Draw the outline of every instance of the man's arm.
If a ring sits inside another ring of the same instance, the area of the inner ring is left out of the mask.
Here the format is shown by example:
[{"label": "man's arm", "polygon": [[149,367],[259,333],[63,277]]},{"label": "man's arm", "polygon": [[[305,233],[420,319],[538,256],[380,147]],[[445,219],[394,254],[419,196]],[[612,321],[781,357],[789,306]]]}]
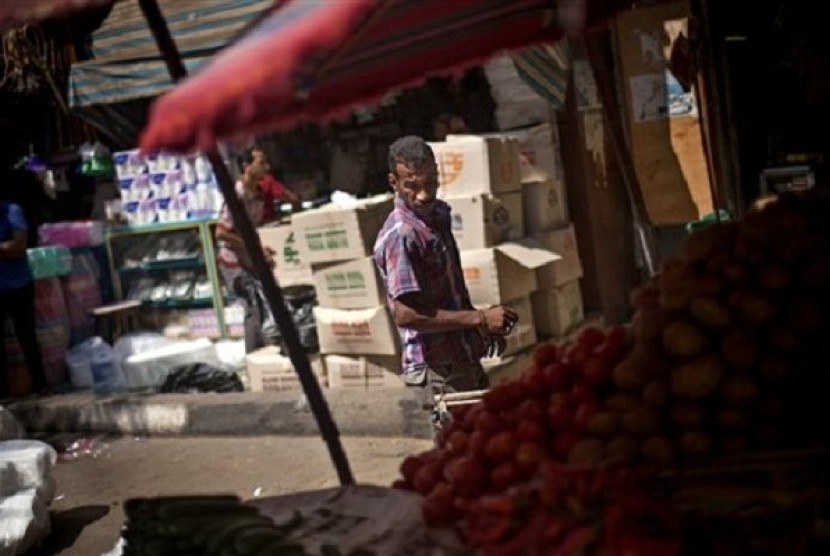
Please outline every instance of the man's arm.
[{"label": "man's arm", "polygon": [[20,258],[26,255],[27,245],[27,232],[24,230],[15,230],[12,234],[12,239],[0,243],[0,259],[11,259]]},{"label": "man's arm", "polygon": [[459,310],[455,311],[436,309],[429,303],[421,293],[407,293],[394,300],[394,319],[397,326],[411,329],[426,333],[438,333],[466,329],[486,328],[488,334],[503,334],[505,329],[517,321],[518,316],[511,308],[503,306],[497,306],[482,310]]}]

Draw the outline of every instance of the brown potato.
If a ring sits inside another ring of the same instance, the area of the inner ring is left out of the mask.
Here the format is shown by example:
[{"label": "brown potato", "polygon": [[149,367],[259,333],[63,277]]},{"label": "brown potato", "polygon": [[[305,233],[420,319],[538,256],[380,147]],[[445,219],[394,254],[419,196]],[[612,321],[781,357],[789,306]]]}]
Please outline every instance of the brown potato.
[{"label": "brown potato", "polygon": [[783,354],[787,354],[795,350],[799,346],[798,337],[790,330],[782,326],[776,325],[770,327],[767,335],[770,345],[777,351]]},{"label": "brown potato", "polygon": [[749,418],[746,413],[733,410],[723,410],[717,414],[717,421],[720,426],[727,430],[733,431],[736,430],[742,430],[748,427],[749,423]]},{"label": "brown potato", "polygon": [[597,464],[603,461],[605,457],[605,445],[601,440],[593,439],[587,439],[578,442],[572,447],[568,455],[568,463],[577,464]]},{"label": "brown potato", "polygon": [[672,407],[670,411],[670,419],[673,424],[682,430],[699,430],[706,422],[707,418],[707,414],[702,405],[691,403],[681,403]]},{"label": "brown potato", "polygon": [[778,308],[773,300],[765,296],[754,293],[747,292],[738,300],[738,309],[743,319],[748,323],[759,326],[764,325],[772,321],[776,314]]},{"label": "brown potato", "polygon": [[745,369],[750,367],[757,361],[759,354],[759,346],[757,336],[753,331],[745,327],[729,329],[722,339],[720,352],[725,362],[736,369]]},{"label": "brown potato", "polygon": [[660,294],[659,289],[654,285],[644,285],[633,290],[630,299],[632,307],[636,309],[659,309]]},{"label": "brown potato", "polygon": [[649,381],[649,375],[644,369],[629,358],[619,363],[613,370],[613,382],[619,389],[625,392],[631,392],[638,391]]},{"label": "brown potato", "polygon": [[657,433],[661,426],[661,418],[657,413],[647,408],[642,407],[640,408],[634,408],[622,414],[621,429],[628,433],[637,436],[647,436]]},{"label": "brown potato", "polygon": [[731,323],[731,315],[727,308],[715,299],[708,297],[696,297],[691,302],[689,308],[691,314],[696,320],[706,327],[718,329],[724,328]]},{"label": "brown potato", "polygon": [[707,344],[707,339],[696,326],[684,319],[679,319],[670,324],[664,331],[662,335],[662,341],[664,349],[668,354],[681,357],[685,357],[695,355],[704,350]]},{"label": "brown potato", "polygon": [[723,272],[724,278],[730,282],[738,284],[745,283],[749,277],[749,272],[746,266],[738,262],[731,262],[725,266]]},{"label": "brown potato", "polygon": [[620,419],[618,415],[611,411],[603,411],[594,415],[588,420],[587,429],[590,433],[600,437],[606,437],[614,435],[618,431]]},{"label": "brown potato", "polygon": [[627,462],[636,459],[639,450],[639,446],[637,442],[633,437],[625,435],[618,435],[609,441],[606,448],[607,460],[610,462]]},{"label": "brown potato", "polygon": [[643,369],[647,375],[652,376],[663,374],[669,367],[667,359],[663,351],[657,343],[636,343],[629,354],[628,359],[635,365]]},{"label": "brown potato", "polygon": [[784,379],[788,374],[789,367],[785,360],[777,358],[765,357],[760,364],[761,375],[768,380],[775,382]]},{"label": "brown potato", "polygon": [[640,402],[636,396],[629,394],[621,393],[617,393],[608,397],[605,402],[605,406],[609,409],[615,411],[622,412],[637,406]]},{"label": "brown potato", "polygon": [[633,316],[631,328],[632,335],[637,343],[647,343],[659,338],[670,319],[669,315],[664,311],[660,309],[640,309]]},{"label": "brown potato", "polygon": [[722,395],[726,403],[733,407],[744,407],[754,402],[759,398],[761,390],[758,382],[751,377],[746,375],[739,375],[728,378],[722,385]]},{"label": "brown potato", "polygon": [[776,265],[771,265],[762,270],[759,276],[759,285],[765,290],[773,292],[781,291],[789,286],[791,280],[789,272],[784,267]]},{"label": "brown potato", "polygon": [[787,309],[787,323],[790,330],[797,335],[807,335],[818,329],[822,322],[823,318],[822,307],[816,300],[805,296],[801,296],[791,301]]},{"label": "brown potato", "polygon": [[671,463],[674,459],[675,455],[673,444],[667,438],[659,436],[655,436],[649,438],[643,442],[642,449],[643,456],[646,461],[659,465],[663,465]]},{"label": "brown potato", "polygon": [[697,459],[707,456],[713,450],[713,442],[710,436],[704,433],[693,431],[682,433],[679,439],[678,446],[680,452],[691,459]]},{"label": "brown potato", "polygon": [[722,251],[730,247],[735,236],[736,227],[730,223],[723,223],[721,224],[713,224],[685,238],[679,247],[678,254],[683,259],[693,263],[706,260],[713,256],[717,252]]},{"label": "brown potato", "polygon": [[672,390],[674,394],[685,399],[696,400],[704,399],[712,395],[716,390],[721,380],[723,373],[723,365],[717,356],[709,354],[698,357],[680,366],[673,370],[671,379],[672,383]]},{"label": "brown potato", "polygon": [[745,436],[729,436],[722,439],[718,442],[718,452],[724,456],[731,456],[743,454],[747,452],[749,447],[749,442]]},{"label": "brown potato", "polygon": [[643,390],[643,400],[648,407],[653,408],[660,408],[665,406],[669,403],[671,395],[670,392],[670,387],[666,381],[659,380],[648,383]]}]

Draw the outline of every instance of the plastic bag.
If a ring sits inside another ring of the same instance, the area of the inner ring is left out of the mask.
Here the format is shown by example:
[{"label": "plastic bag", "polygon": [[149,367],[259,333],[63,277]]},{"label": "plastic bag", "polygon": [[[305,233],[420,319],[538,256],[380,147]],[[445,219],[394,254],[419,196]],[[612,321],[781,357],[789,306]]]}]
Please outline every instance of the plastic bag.
[{"label": "plastic bag", "polygon": [[48,502],[39,496],[36,488],[30,488],[16,493],[7,497],[0,497],[0,552],[0,556],[24,554],[41,542],[50,533],[50,524],[48,508]]},{"label": "plastic bag", "polygon": [[88,339],[70,349],[66,357],[66,362],[69,369],[70,380],[76,388],[87,388],[92,387],[98,391],[114,391],[120,388],[124,382],[121,376],[120,369],[115,366],[113,362],[114,357],[112,347],[101,338],[96,336]]},{"label": "plastic bag", "polygon": [[124,364],[127,359],[135,354],[148,352],[171,345],[172,341],[159,333],[151,332],[137,332],[126,334],[117,340],[113,349],[113,365],[117,374],[126,380],[126,374],[124,370]]},{"label": "plastic bag", "polygon": [[43,498],[49,501],[54,492],[54,482],[47,481],[51,469],[57,460],[57,453],[50,445],[34,440],[9,440],[0,442],[0,496],[8,496],[29,488],[39,489]]},{"label": "plastic bag", "polygon": [[221,370],[208,364],[197,363],[174,368],[160,387],[160,392],[167,393],[186,393],[209,392],[223,393],[228,392],[240,392],[244,390],[242,383],[236,373]]}]

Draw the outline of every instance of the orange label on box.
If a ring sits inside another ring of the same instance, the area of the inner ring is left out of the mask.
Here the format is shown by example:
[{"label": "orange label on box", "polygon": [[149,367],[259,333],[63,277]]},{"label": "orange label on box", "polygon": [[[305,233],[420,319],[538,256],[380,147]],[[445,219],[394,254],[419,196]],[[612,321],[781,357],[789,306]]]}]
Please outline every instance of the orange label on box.
[{"label": "orange label on box", "polygon": [[464,156],[462,153],[454,152],[443,152],[440,156],[440,171],[442,186],[446,186],[455,181],[461,174],[464,168]]},{"label": "orange label on box", "polygon": [[360,336],[367,337],[371,336],[371,329],[368,322],[333,322],[331,325],[333,335],[344,337],[356,337]]},{"label": "orange label on box", "polygon": [[518,170],[515,167],[514,161],[508,157],[500,159],[499,170],[500,178],[503,183],[510,183],[514,180],[514,176],[516,175]]},{"label": "orange label on box", "polygon": [[463,269],[463,273],[465,280],[479,280],[481,277],[481,269],[478,267],[467,267]]}]

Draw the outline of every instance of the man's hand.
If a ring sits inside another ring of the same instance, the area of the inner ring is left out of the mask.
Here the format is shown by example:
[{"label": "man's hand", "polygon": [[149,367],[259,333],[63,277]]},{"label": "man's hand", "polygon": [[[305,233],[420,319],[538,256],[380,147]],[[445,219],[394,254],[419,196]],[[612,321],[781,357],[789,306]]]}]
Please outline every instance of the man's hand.
[{"label": "man's hand", "polygon": [[513,329],[518,320],[518,314],[512,309],[502,305],[484,309],[484,326],[488,334],[503,336],[508,335]]},{"label": "man's hand", "polygon": [[506,340],[504,336],[499,334],[489,335],[484,337],[486,345],[486,358],[500,357],[506,348]]}]

